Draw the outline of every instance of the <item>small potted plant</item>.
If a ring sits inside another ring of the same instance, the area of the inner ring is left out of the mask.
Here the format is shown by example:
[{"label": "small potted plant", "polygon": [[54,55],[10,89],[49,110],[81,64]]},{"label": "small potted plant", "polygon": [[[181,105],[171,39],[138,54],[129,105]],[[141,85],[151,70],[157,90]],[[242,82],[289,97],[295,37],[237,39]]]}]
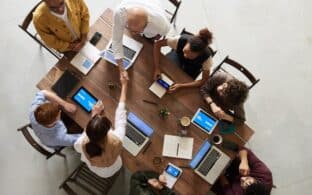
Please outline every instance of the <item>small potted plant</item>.
[{"label": "small potted plant", "polygon": [[159,110],[159,115],[161,118],[165,118],[169,116],[170,112],[169,112],[168,108],[164,107]]}]

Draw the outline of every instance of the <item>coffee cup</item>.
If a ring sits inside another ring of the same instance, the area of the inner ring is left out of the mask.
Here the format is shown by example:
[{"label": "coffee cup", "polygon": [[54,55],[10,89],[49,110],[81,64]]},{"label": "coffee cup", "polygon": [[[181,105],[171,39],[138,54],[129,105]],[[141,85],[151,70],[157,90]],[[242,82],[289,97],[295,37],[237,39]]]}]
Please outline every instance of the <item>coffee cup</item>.
[{"label": "coffee cup", "polygon": [[211,140],[213,144],[218,145],[220,145],[221,144],[223,140],[221,135],[219,134],[215,134],[213,135]]},{"label": "coffee cup", "polygon": [[180,121],[180,125],[184,128],[186,128],[190,126],[191,122],[190,118],[186,116],[185,116],[181,118]]}]

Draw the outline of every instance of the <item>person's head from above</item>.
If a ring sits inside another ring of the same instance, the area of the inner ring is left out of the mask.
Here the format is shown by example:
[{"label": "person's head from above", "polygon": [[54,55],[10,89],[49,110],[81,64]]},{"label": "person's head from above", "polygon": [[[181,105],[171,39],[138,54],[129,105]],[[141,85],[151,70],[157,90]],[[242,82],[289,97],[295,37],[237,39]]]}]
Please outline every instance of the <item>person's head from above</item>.
[{"label": "person's head from above", "polygon": [[44,1],[51,11],[52,11],[59,14],[63,14],[65,9],[65,4],[64,0],[44,0]]},{"label": "person's head from above", "polygon": [[86,129],[86,133],[89,139],[89,141],[86,145],[86,151],[91,158],[96,156],[100,156],[104,150],[104,143],[108,132],[112,125],[110,120],[106,117],[99,114],[96,114],[88,123]]},{"label": "person's head from above", "polygon": [[34,112],[34,115],[37,122],[41,125],[47,127],[53,127],[58,120],[60,120],[61,114],[61,110],[59,105],[55,103],[50,102],[46,102],[46,103],[39,105]]},{"label": "person's head from above", "polygon": [[217,92],[219,96],[223,99],[223,101],[230,105],[235,106],[244,103],[248,96],[249,89],[248,88],[246,84],[236,79],[232,79],[230,80],[225,82],[217,87]]},{"label": "person's head from above", "polygon": [[142,33],[147,25],[148,21],[148,15],[147,11],[143,8],[139,7],[135,7],[127,9],[127,20],[126,27],[129,32],[133,34],[137,34]]},{"label": "person's head from above", "polygon": [[240,181],[242,189],[244,190],[244,195],[268,195],[270,194],[268,190],[265,185],[258,181],[253,177],[249,176],[243,176],[245,177],[241,177],[241,181]]},{"label": "person's head from above", "polygon": [[198,34],[191,37],[188,41],[186,45],[184,46],[183,51],[184,57],[188,59],[194,59],[203,53],[206,49],[208,45],[212,43],[213,36],[211,32],[206,28],[202,29],[201,29]]}]

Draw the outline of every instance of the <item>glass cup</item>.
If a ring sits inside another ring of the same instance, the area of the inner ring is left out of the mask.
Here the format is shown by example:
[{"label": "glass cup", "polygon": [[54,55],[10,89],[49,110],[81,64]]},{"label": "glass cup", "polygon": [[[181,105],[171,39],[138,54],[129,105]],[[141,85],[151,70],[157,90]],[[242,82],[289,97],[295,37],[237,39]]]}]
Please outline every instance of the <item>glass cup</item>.
[{"label": "glass cup", "polygon": [[221,135],[219,134],[214,134],[213,136],[212,134],[212,139],[211,140],[214,145],[220,145],[221,144],[223,140]]},{"label": "glass cup", "polygon": [[190,126],[191,122],[190,118],[186,116],[183,116],[179,121],[179,123],[182,128],[180,131],[181,135],[182,136],[188,135],[187,134],[187,128]]}]

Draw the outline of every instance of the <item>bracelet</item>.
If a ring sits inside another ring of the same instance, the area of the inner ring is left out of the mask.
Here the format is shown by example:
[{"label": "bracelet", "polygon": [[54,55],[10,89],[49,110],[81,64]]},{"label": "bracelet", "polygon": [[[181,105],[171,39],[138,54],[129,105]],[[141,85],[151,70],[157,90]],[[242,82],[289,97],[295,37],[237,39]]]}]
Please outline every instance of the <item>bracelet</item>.
[{"label": "bracelet", "polygon": [[211,101],[207,104],[210,105],[214,102],[212,101]]}]

